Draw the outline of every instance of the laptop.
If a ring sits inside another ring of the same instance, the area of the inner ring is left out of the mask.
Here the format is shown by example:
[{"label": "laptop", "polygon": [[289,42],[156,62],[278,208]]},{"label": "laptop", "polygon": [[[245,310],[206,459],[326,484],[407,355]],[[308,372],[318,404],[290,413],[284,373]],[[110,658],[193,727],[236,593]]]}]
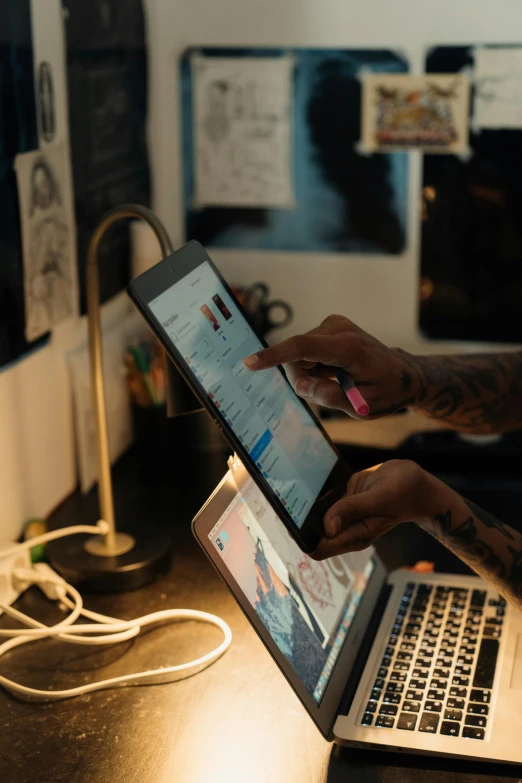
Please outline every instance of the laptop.
[{"label": "laptop", "polygon": [[316,563],[296,546],[278,517],[237,458],[229,461],[230,470],[192,522],[194,535],[323,736],[349,747],[518,763],[522,763],[522,614],[509,606],[496,590],[478,577],[398,571],[388,573],[373,548]]}]

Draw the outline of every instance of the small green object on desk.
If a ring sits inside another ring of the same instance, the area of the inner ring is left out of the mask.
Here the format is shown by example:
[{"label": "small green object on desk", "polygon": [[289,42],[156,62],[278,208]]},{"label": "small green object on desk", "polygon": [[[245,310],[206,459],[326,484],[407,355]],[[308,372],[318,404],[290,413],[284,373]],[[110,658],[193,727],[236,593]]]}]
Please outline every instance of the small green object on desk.
[{"label": "small green object on desk", "polygon": [[[28,521],[25,526],[23,536],[24,541],[26,541],[46,533],[48,528],[45,520],[36,518]],[[46,561],[45,544],[40,544],[30,549],[31,562],[34,563]]]}]

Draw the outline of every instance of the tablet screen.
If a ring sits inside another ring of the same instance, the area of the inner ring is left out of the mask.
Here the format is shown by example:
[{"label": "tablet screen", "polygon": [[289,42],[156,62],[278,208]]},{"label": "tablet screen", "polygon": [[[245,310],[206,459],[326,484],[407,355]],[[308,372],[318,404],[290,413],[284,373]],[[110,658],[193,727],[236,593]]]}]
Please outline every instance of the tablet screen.
[{"label": "tablet screen", "polygon": [[339,458],[334,450],[279,369],[252,372],[246,369],[242,359],[264,347],[241,313],[234,298],[229,294],[209,264],[204,262],[149,303],[149,308],[161,324],[169,339],[183,358],[196,383],[200,385],[218,411],[223,423],[241,443],[297,527],[302,526]]}]

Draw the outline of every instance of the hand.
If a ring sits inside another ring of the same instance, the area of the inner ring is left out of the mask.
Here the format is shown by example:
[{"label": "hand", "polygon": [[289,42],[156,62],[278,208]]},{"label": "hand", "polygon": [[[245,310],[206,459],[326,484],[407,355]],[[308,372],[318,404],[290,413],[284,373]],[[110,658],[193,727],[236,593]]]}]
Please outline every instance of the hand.
[{"label": "hand", "polygon": [[365,549],[386,532],[398,524],[408,521],[422,521],[430,517],[446,498],[446,494],[454,491],[414,463],[407,460],[392,460],[353,475],[348,483],[346,496],[329,509],[324,519],[325,533],[312,557],[319,560],[349,552]]},{"label": "hand", "polygon": [[343,316],[331,315],[320,326],[303,335],[295,336],[246,358],[244,362],[248,369],[256,371],[284,364],[287,376],[298,395],[320,406],[342,410],[355,418],[359,418],[335,378],[335,369],[339,367],[346,370],[360,389],[370,408],[370,418],[385,416],[415,403],[420,385],[414,357],[398,349],[390,349],[365,332]]}]

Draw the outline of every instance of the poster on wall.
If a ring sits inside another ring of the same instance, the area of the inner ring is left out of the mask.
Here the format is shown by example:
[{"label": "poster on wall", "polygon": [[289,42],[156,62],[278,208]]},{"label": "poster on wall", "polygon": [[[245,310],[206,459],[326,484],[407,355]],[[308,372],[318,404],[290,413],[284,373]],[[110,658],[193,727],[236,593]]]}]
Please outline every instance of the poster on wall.
[{"label": "poster on wall", "polygon": [[30,342],[51,330],[53,326],[73,314],[75,310],[75,281],[76,259],[73,202],[68,173],[68,156],[65,144],[57,144],[44,149],[20,154],[15,159],[22,237],[25,306],[25,337]]},{"label": "poster on wall", "polygon": [[195,190],[194,207],[216,206],[225,207],[267,207],[290,208],[294,206],[292,153],[293,146],[292,106],[294,59],[291,55],[286,57],[241,59],[236,58],[210,57],[194,54],[191,61],[194,95]]},{"label": "poster on wall", "polygon": [[368,73],[363,78],[362,147],[366,152],[388,152],[398,150],[421,150],[426,153],[458,154],[467,152],[468,141],[470,82],[468,76],[463,74],[433,74],[418,76]]},{"label": "poster on wall", "polygon": [[474,67],[475,89],[473,120],[474,127],[478,130],[485,129],[522,129],[522,47],[495,47],[493,48],[479,48],[474,51]]}]

